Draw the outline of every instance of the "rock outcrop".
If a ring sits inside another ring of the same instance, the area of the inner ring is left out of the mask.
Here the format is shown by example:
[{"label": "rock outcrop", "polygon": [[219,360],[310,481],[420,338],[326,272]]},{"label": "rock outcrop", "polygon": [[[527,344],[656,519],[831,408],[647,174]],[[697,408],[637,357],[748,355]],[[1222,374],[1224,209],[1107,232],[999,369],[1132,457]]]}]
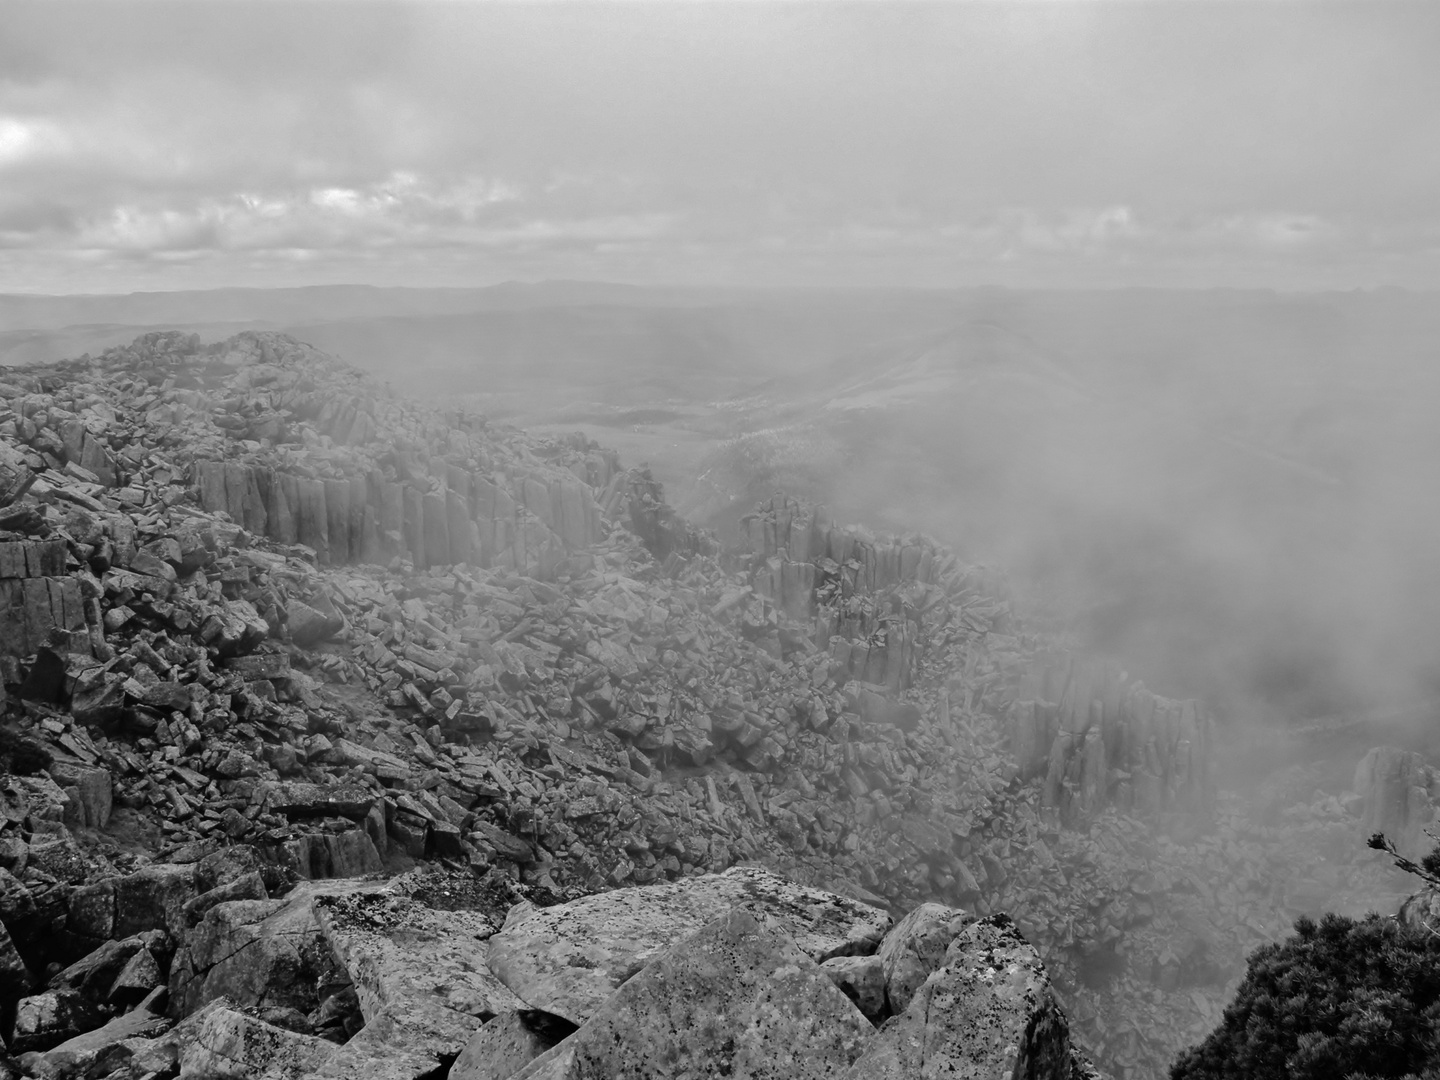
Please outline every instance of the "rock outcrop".
[{"label": "rock outcrop", "polygon": [[[303,884],[265,904],[284,925],[232,939],[224,960],[231,977],[199,994],[176,987],[168,1019],[157,1008],[163,986],[102,1027],[100,971],[120,958],[105,948],[51,990],[21,1000],[11,1041],[31,1075],[125,1079],[145,1075],[294,1080],[304,1077],[453,1078],[749,1077],[930,1076],[906,1063],[919,1051],[927,1062],[979,1062],[968,1075],[1063,1075],[1050,1066],[1071,1061],[1068,1030],[1037,957],[1006,919],[973,922],[924,911],[888,930],[890,917],[849,899],[751,868],[539,906],[499,878],[432,871],[379,880]],[[894,957],[916,955],[915,943],[941,925],[960,928],[907,1010],[877,1032],[823,961],[872,957],[905,978]],[[193,969],[221,925],[259,927],[255,900],[223,901],[179,939]],[[523,951],[544,948],[579,974],[603,971],[586,992],[564,996],[545,963],[519,964]]]},{"label": "rock outcrop", "polygon": [[1428,764],[1419,753],[1382,745],[1369,751],[1357,766],[1353,790],[1362,799],[1361,829],[1365,837],[1380,832],[1393,842],[1401,854],[1417,860],[1428,852],[1436,841],[1425,833],[1436,819],[1435,802],[1440,796],[1440,771]]}]

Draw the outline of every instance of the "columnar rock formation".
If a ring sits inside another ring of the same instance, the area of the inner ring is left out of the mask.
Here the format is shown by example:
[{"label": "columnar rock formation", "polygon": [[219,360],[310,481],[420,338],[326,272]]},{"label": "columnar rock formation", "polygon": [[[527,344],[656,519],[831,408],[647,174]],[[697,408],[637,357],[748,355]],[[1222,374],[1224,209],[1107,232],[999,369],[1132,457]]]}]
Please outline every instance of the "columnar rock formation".
[{"label": "columnar rock formation", "polygon": [[[965,566],[952,554],[924,536],[879,539],[861,528],[834,526],[821,508],[807,509],[795,499],[779,494],[745,518],[751,587],[780,614],[803,625],[846,676],[872,685],[878,692],[897,695],[911,686],[938,624],[949,621],[959,608],[966,623],[978,631],[1005,631],[1006,618],[981,570]],[[1045,802],[1068,820],[1111,806],[1143,812],[1199,809],[1213,797],[1211,725],[1198,702],[1163,699],[1127,678],[1118,667],[1067,653],[1037,657],[1020,681],[1009,724],[1011,747],[1024,777],[1043,774]],[[769,633],[779,640],[779,619]]]},{"label": "columnar rock formation", "polygon": [[86,600],[82,595],[80,583],[67,573],[67,552],[64,540],[0,542],[0,655],[14,657],[32,654],[42,645],[53,630],[82,630],[86,623]]},{"label": "columnar rock formation", "polygon": [[1043,775],[1044,804],[1054,808],[1068,821],[1111,805],[1149,815],[1164,810],[1194,811],[1207,805],[1214,797],[1212,725],[1198,701],[1161,698],[1129,678],[1118,666],[1067,653],[1040,655],[1026,673],[1010,713],[1010,745],[1024,776]]},{"label": "columnar rock formation", "polygon": [[1440,771],[1431,766],[1417,753],[1389,746],[1380,746],[1369,751],[1357,767],[1353,790],[1363,798],[1362,828],[1366,834],[1382,833],[1393,842],[1400,854],[1418,860],[1437,844],[1437,840],[1425,831],[1435,823],[1437,802],[1440,798]]},{"label": "columnar rock formation", "polygon": [[614,454],[577,441],[550,459],[516,452],[510,442],[487,437],[483,418],[460,414],[437,416],[381,391],[307,346],[275,335],[247,333],[202,353],[197,339],[176,334],[148,334],[129,348],[110,350],[99,364],[106,377],[77,398],[72,385],[47,374],[0,387],[14,414],[14,435],[53,468],[117,491],[122,503],[140,499],[132,481],[156,467],[144,441],[156,443],[172,476],[190,482],[202,509],[222,512],[253,535],[310,548],[320,563],[385,562],[402,554],[419,567],[464,562],[507,567],[539,578],[552,577],[565,556],[600,539],[605,532],[597,496],[616,512],[623,479]]},{"label": "columnar rock formation", "polygon": [[[981,572],[966,566],[954,555],[924,537],[879,539],[859,527],[841,527],[831,522],[823,508],[807,508],[791,497],[777,495],[745,517],[751,587],[787,617],[810,626],[815,641],[827,648],[844,675],[898,694],[912,685],[918,663],[925,613],[936,604],[974,596]],[[993,610],[969,615],[988,626]]]}]

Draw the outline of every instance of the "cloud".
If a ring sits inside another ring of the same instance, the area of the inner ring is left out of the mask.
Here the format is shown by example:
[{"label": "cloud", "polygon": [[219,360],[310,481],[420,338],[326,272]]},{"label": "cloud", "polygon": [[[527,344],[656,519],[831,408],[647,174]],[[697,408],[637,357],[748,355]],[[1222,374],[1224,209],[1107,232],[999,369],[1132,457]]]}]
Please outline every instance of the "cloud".
[{"label": "cloud", "polygon": [[[316,250],[315,266],[359,252],[450,249],[458,281],[506,275],[502,254],[565,249],[564,264],[520,260],[515,269],[643,280],[869,280],[943,285],[1008,275],[1153,282],[1187,259],[1185,274],[1301,285],[1323,279],[1440,281],[1434,238],[1440,150],[1430,133],[1440,85],[1432,54],[1440,8],[1140,5],[551,5],[76,2],[35,4],[8,4],[0,67],[0,290],[64,279],[69,252],[86,251],[89,287],[122,288],[148,253]],[[104,251],[122,259],[115,282],[104,281]],[[264,272],[236,261],[237,276]]]}]

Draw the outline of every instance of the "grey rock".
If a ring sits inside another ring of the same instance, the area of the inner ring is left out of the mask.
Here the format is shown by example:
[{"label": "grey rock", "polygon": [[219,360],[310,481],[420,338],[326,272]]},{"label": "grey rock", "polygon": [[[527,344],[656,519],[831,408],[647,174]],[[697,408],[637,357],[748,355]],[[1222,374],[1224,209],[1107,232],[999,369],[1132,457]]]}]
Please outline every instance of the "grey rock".
[{"label": "grey rock", "polygon": [[1036,1080],[1071,1080],[1072,1060],[1067,1021],[1055,998],[1041,960],[1007,917],[988,917],[967,927],[948,947],[944,965],[931,974],[914,995],[906,1011],[886,1024],[845,1077],[849,1080],[926,1080],[953,1076],[965,1080],[990,1080],[996,1076],[1032,1078]]},{"label": "grey rock", "polygon": [[846,956],[829,958],[821,964],[821,969],[873,1025],[878,1025],[891,1013],[886,998],[886,983],[882,961],[879,955],[874,954],[867,956]]},{"label": "grey rock", "polygon": [[539,1058],[521,1076],[553,1075],[578,1080],[624,1077],[683,1078],[730,1077],[781,1077],[805,1080],[836,1076],[859,1057],[874,1032],[870,1024],[810,958],[770,919],[739,907],[672,944],[620,988],[576,1032],[552,1052],[569,1063],[547,1073]]},{"label": "grey rock", "polygon": [[453,1060],[483,1023],[502,1013],[524,1008],[525,1004],[487,969],[485,944],[496,928],[482,913],[471,911],[436,911],[408,898],[384,893],[318,898],[314,905],[315,915],[330,945],[354,983],[362,1013],[369,1022],[387,1015],[396,1030],[395,1049],[440,1060]]},{"label": "grey rock", "polygon": [[494,1018],[476,1032],[452,1066],[448,1080],[506,1080],[554,1047],[558,1040],[532,1028],[519,1012],[508,1012]]},{"label": "grey rock", "polygon": [[950,943],[976,918],[962,910],[935,903],[926,903],[912,910],[887,934],[878,951],[883,970],[884,983],[890,1011],[896,1014],[902,1013],[907,1009],[914,994],[934,970],[943,965]]},{"label": "grey rock", "polygon": [[610,994],[666,947],[744,902],[771,913],[806,955],[818,962],[834,956],[873,952],[891,925],[888,913],[846,897],[797,884],[758,868],[738,867],[721,874],[596,894],[538,912],[491,938],[488,955],[490,968],[531,1006],[582,1024]]}]

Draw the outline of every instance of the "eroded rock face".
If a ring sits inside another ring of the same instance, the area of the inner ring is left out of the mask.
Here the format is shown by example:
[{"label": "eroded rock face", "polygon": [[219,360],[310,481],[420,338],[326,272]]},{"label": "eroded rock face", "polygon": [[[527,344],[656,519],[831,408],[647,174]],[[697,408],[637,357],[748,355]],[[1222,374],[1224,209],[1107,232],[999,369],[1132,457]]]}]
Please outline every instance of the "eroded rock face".
[{"label": "eroded rock face", "polygon": [[743,902],[765,911],[792,936],[801,950],[816,963],[836,956],[873,952],[892,922],[886,912],[846,897],[798,885],[762,869],[744,867],[683,881],[593,895],[537,912],[491,938],[487,958],[491,969],[531,1007],[554,1013],[578,1024],[588,1019],[599,1005],[662,950]]},{"label": "eroded rock face", "polygon": [[1029,1080],[1070,1080],[1073,1063],[1067,1021],[1055,998],[1040,958],[1005,916],[985,918],[963,929],[946,950],[943,964],[920,985],[905,1012],[885,1025],[847,1075],[847,1080],[929,1080],[941,1077],[986,1080],[996,1077],[1023,1077]]},{"label": "eroded rock face", "polygon": [[589,1080],[627,1076],[665,1078],[745,1077],[799,1080],[836,1076],[860,1055],[874,1028],[768,913],[738,907],[667,948],[609,998],[576,1033],[526,1069],[521,1077],[550,1076]]}]

